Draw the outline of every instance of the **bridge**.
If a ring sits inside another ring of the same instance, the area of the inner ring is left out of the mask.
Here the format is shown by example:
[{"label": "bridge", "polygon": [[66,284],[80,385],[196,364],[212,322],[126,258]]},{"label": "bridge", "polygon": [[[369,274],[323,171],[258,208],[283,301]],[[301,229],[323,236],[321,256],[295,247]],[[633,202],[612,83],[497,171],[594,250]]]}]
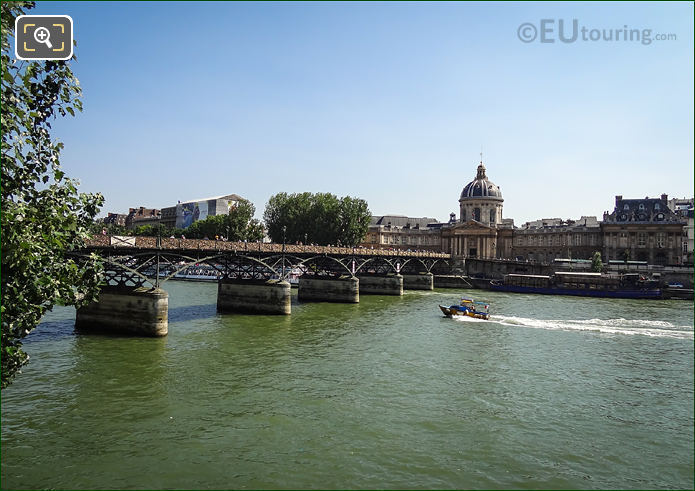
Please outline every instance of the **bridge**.
[{"label": "bridge", "polygon": [[[286,315],[291,313],[289,277],[298,278],[298,300],[303,301],[320,301],[358,303],[360,294],[403,295],[403,289],[433,290],[435,275],[450,275],[454,264],[451,255],[437,252],[370,249],[355,247],[323,246],[147,237],[96,236],[89,240],[83,249],[73,252],[72,256],[79,262],[96,253],[103,261],[105,268],[105,285],[97,302],[78,309],[76,328],[98,327],[148,335],[165,335],[168,331],[168,294],[160,286],[194,266],[203,266],[218,278],[218,311]],[[465,286],[459,281],[455,286]]]}]

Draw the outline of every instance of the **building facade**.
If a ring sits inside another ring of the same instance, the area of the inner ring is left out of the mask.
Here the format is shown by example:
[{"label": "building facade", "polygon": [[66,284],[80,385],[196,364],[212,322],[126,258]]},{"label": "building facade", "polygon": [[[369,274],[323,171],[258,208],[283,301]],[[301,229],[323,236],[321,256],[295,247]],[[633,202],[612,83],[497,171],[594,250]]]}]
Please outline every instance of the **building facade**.
[{"label": "building facade", "polygon": [[564,220],[557,218],[543,219],[525,223],[518,229],[514,229],[513,252],[513,258],[523,260],[531,260],[549,263],[558,258],[581,259],[591,259],[594,253],[601,250],[602,238],[601,227],[596,217],[583,217],[578,220]]},{"label": "building facade", "polygon": [[238,205],[243,198],[235,194],[219,196],[182,202],[177,203],[175,206],[167,207],[162,209],[162,224],[168,227],[185,229],[197,220],[203,220],[209,216],[228,214],[231,209]]},{"label": "building facade", "polygon": [[511,257],[513,240],[513,221],[503,219],[503,198],[500,188],[487,178],[485,167],[482,160],[478,166],[475,178],[464,187],[459,198],[459,206],[460,216],[457,222],[444,225],[441,229],[441,237],[442,251],[457,257],[486,258],[496,258]]},{"label": "building facade", "polygon": [[440,224],[437,219],[425,217],[421,218],[415,218],[398,215],[386,215],[384,216],[373,216],[364,240],[359,246],[370,248],[388,248],[404,250],[418,250],[441,251],[441,241]]},{"label": "building facade", "polygon": [[429,249],[439,244],[441,251],[460,258],[493,258],[526,260],[551,264],[556,259],[591,259],[595,252],[601,252],[603,261],[618,260],[646,261],[651,264],[662,265],[693,264],[693,200],[668,200],[667,194],[655,199],[625,199],[618,195],[613,213],[604,213],[603,222],[592,216],[583,216],[577,220],[563,220],[559,218],[540,219],[515,228],[512,220],[503,218],[503,198],[500,188],[488,179],[482,160],[478,166],[475,178],[464,187],[459,198],[459,219],[452,213],[448,223],[438,223],[433,219],[416,219],[394,216],[374,218],[364,245],[378,245],[396,248]]},{"label": "building facade", "polygon": [[129,216],[125,214],[112,213],[108,213],[108,215],[102,219],[105,225],[113,225],[125,227],[126,225],[126,218]]},{"label": "building facade", "polygon": [[143,207],[137,208],[130,208],[125,220],[125,226],[129,229],[134,229],[139,226],[148,225],[156,225],[160,223],[161,213],[160,209],[150,209]]},{"label": "building facade", "polygon": [[682,245],[683,249],[683,264],[693,265],[693,257],[695,242],[695,237],[694,204],[695,200],[692,198],[673,198],[668,200],[669,209],[686,222],[683,231]]},{"label": "building facade", "polygon": [[615,207],[612,213],[605,212],[602,225],[603,260],[628,260],[645,261],[652,265],[683,264],[683,231],[686,221],[668,208],[668,195],[662,194],[660,198],[626,199],[619,195],[615,199]]}]

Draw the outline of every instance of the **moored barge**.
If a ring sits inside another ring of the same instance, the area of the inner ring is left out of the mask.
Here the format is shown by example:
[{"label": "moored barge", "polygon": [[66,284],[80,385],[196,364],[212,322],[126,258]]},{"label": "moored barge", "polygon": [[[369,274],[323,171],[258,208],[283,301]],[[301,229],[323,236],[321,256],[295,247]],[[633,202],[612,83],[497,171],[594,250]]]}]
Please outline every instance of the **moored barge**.
[{"label": "moored barge", "polygon": [[503,280],[490,280],[489,290],[507,292],[581,296],[615,298],[651,299],[662,299],[662,293],[658,286],[658,282],[646,279],[638,274],[609,275],[598,273],[576,272],[556,272],[553,276],[539,275],[511,274],[505,275]]}]

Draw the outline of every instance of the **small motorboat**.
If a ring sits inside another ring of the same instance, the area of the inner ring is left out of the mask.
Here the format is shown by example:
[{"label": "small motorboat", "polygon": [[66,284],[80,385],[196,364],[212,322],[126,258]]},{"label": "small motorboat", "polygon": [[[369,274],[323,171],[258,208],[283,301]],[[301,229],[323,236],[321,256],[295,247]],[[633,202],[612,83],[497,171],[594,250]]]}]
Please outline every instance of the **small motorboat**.
[{"label": "small motorboat", "polygon": [[489,304],[485,302],[479,302],[466,298],[462,298],[460,304],[447,307],[440,305],[438,306],[446,317],[463,316],[467,316],[479,319],[489,320],[490,316],[489,311]]}]

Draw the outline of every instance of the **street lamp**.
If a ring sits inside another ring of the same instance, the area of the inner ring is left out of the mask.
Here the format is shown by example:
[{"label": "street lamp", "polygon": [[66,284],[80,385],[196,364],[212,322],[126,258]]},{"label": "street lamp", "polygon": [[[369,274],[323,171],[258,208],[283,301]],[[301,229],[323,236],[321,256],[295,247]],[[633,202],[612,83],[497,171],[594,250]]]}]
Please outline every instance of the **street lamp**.
[{"label": "street lamp", "polygon": [[284,280],[285,274],[285,250],[286,230],[286,226],[283,226],[282,229],[283,233],[282,254],[282,275],[281,280]]},{"label": "street lamp", "polygon": [[305,240],[304,241],[304,250],[306,251],[307,242],[308,238],[308,234],[306,232],[304,235]]},{"label": "street lamp", "polygon": [[160,262],[160,250],[162,246],[161,243],[161,223],[159,221],[157,229],[157,258],[156,269],[155,288],[159,289]]}]

